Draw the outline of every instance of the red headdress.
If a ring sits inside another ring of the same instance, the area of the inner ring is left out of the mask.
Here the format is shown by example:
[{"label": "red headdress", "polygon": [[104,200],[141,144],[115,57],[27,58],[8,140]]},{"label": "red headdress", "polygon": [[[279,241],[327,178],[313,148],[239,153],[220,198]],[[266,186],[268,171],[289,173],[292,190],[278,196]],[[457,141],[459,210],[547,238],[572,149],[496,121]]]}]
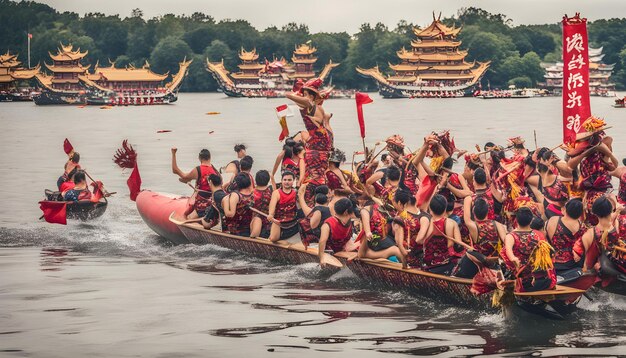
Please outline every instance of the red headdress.
[{"label": "red headdress", "polygon": [[320,90],[320,88],[323,82],[320,78],[314,78],[304,83],[302,87],[302,91],[307,90],[313,92],[319,97],[321,97]]}]

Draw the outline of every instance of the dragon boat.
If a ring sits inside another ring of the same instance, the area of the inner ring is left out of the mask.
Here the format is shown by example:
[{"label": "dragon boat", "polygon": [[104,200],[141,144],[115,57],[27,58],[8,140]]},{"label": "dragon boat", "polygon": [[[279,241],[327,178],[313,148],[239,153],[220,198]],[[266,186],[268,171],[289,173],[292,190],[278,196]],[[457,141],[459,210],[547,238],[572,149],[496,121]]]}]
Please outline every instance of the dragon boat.
[{"label": "dragon boat", "polygon": [[159,193],[148,190],[143,190],[137,195],[136,202],[137,209],[147,226],[160,236],[175,244],[186,244],[190,243],[180,230],[177,225],[171,222],[168,217],[173,213],[181,217],[187,207],[188,197],[171,194]]},{"label": "dragon boat", "polygon": [[39,202],[42,203],[55,203],[64,202],[66,205],[66,218],[74,220],[87,221],[97,218],[103,215],[107,209],[108,203],[107,199],[103,197],[102,199],[97,202],[93,202],[89,200],[83,200],[75,202],[73,201],[63,201],[60,192],[46,189],[45,194],[46,200]]}]

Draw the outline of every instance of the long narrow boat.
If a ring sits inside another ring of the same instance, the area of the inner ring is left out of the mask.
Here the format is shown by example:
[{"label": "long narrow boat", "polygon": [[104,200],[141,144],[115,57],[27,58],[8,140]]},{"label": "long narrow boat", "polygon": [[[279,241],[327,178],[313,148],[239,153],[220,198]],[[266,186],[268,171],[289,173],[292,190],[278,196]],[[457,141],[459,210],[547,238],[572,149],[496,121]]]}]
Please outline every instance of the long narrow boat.
[{"label": "long narrow boat", "polygon": [[[186,223],[175,218],[175,213],[172,213],[169,220],[177,226],[191,243],[200,245],[207,244],[212,244],[248,254],[252,256],[274,261],[290,264],[319,263],[318,250],[311,247],[307,248],[301,243],[289,243],[284,240],[274,243],[270,242],[268,239],[244,237],[230,234],[208,229],[204,229],[202,225],[198,223]],[[327,265],[323,271],[337,271],[343,268],[343,264],[338,260],[329,254],[324,254]]]},{"label": "long narrow boat", "polygon": [[[103,198],[97,202],[92,202],[88,200],[83,200],[75,202],[73,201],[64,201],[66,204],[66,218],[73,220],[88,221],[102,216],[106,211],[108,204],[107,198]],[[46,200],[40,202],[40,203],[53,202],[55,203],[62,202],[59,192],[49,190],[45,190]]]},{"label": "long narrow boat", "polygon": [[182,216],[187,207],[188,197],[171,194],[160,193],[147,190],[143,190],[137,195],[136,202],[137,209],[147,226],[159,235],[165,238],[175,244],[188,244],[190,243],[177,226],[168,219],[173,212],[178,216]]},{"label": "long narrow boat", "polygon": [[[360,259],[355,259],[353,253],[338,253],[336,255],[354,273],[361,279],[376,283],[386,287],[403,290],[436,299],[443,302],[462,305],[468,307],[489,310],[493,310],[491,302],[492,295],[474,295],[470,290],[472,283],[471,279],[458,278],[436,274],[413,268],[403,269],[401,264],[386,260]],[[552,318],[562,319],[564,315],[571,313],[576,307],[578,300],[595,281],[595,275],[583,275],[574,286],[583,286],[578,288],[559,285],[553,290],[519,293],[515,293],[517,305],[526,310]]]}]

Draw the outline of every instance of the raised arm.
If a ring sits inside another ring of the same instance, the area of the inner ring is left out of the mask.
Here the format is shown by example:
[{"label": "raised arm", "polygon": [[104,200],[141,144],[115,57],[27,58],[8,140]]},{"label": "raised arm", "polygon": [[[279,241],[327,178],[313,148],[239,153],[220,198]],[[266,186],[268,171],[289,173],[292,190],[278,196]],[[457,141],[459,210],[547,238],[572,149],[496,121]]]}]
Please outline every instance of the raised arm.
[{"label": "raised arm", "polygon": [[177,160],[176,156],[177,148],[171,148],[171,152],[172,156],[171,159],[171,163],[172,173],[175,174],[179,176],[179,180],[184,183],[187,183],[195,179],[197,179],[197,171],[195,170],[190,171],[189,173],[185,173],[179,168],[177,164]]},{"label": "raised arm", "polygon": [[308,216],[309,214],[313,209],[314,208],[309,207],[304,198],[304,196],[308,184],[303,184],[305,185],[300,186],[297,193],[298,197],[298,201],[301,209],[302,209],[304,216]]},{"label": "raised arm", "polygon": [[297,94],[292,92],[293,93],[288,93],[287,92],[286,97],[295,103],[300,107],[306,109],[310,108],[314,105],[313,104],[310,100]]},{"label": "raised arm", "polygon": [[275,175],[281,165],[281,163],[283,159],[285,154],[285,150],[282,150],[278,155],[275,161],[270,177],[273,189],[274,188],[276,188]]}]

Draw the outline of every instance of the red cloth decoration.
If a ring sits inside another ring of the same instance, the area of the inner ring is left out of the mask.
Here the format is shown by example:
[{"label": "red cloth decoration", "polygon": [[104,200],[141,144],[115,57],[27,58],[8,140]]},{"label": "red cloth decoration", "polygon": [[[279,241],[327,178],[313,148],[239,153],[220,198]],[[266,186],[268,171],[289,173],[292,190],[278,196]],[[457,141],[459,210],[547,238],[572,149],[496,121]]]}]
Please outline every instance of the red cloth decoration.
[{"label": "red cloth decoration", "polygon": [[65,225],[67,224],[66,211],[66,207],[67,203],[62,201],[40,201],[40,208],[43,212],[43,216],[47,223],[53,223]]},{"label": "red cloth decoration", "polygon": [[365,138],[365,126],[363,114],[362,105],[370,103],[374,102],[373,101],[366,93],[356,92],[355,97],[357,109],[357,113],[359,124],[361,136],[361,138]]},{"label": "red cloth decoration", "polygon": [[301,80],[303,79],[299,79],[294,82],[292,90],[294,91],[292,92],[300,92],[304,84],[305,83]]},{"label": "red cloth decoration", "polygon": [[417,200],[417,206],[419,207],[430,199],[434,192],[437,186],[437,181],[429,176],[425,176],[415,196]]},{"label": "red cloth decoration", "polygon": [[74,149],[72,145],[66,137],[63,144],[63,146],[64,152],[69,155],[70,153],[74,151]]},{"label": "red cloth decoration", "polygon": [[104,195],[102,191],[103,185],[101,181],[97,181],[90,184],[94,187],[93,194],[91,197],[90,201],[95,203],[99,202],[99,201]]},{"label": "red cloth decoration", "polygon": [[133,170],[127,181],[127,184],[129,188],[130,192],[130,200],[135,201],[138,195],[141,190],[141,183],[142,183],[140,175],[138,168],[137,163],[135,162]]},{"label": "red cloth decoration", "polygon": [[574,17],[570,18],[566,16],[562,19],[563,27],[563,50],[562,54],[563,62],[563,89],[562,93],[563,111],[563,142],[567,144],[575,142],[577,133],[584,132],[582,125],[591,115],[589,92],[589,63],[587,29],[586,25],[587,19],[582,17],[577,13]]},{"label": "red cloth decoration", "polygon": [[314,78],[304,83],[303,87],[314,88],[312,89],[319,90],[323,82],[320,78]]}]

